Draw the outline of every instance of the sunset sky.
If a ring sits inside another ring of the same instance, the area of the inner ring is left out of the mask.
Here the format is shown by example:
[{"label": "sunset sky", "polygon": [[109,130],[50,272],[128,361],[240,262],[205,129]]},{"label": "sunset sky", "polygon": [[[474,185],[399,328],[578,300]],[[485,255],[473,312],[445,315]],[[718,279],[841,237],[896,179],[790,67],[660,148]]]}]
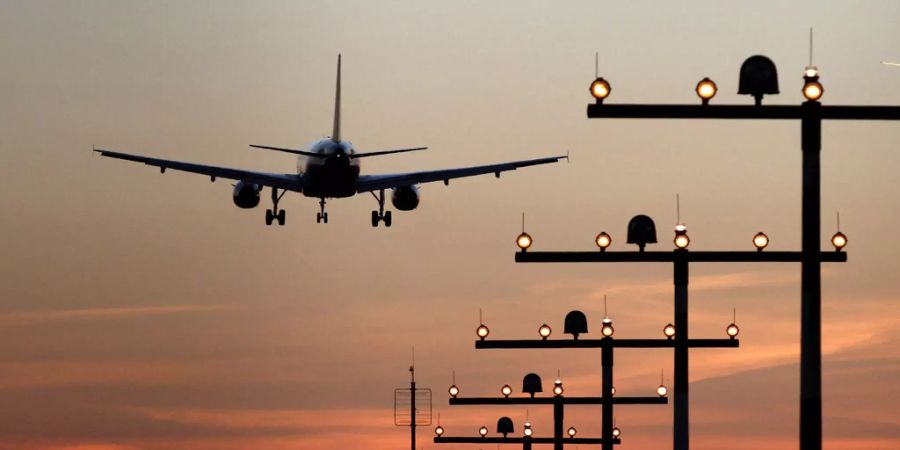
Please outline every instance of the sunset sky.
[{"label": "sunset sky", "polygon": [[[655,218],[662,250],[670,250],[677,192],[693,250],[751,250],[755,232],[768,232],[773,251],[800,247],[800,126],[794,121],[654,121],[586,119],[596,50],[602,75],[613,85],[609,103],[696,103],[696,81],[710,76],[721,89],[713,103],[753,103],[736,93],[740,63],[752,54],[767,54],[779,67],[781,95],[765,98],[767,104],[799,104],[810,27],[815,27],[815,56],[828,104],[900,104],[900,69],[878,63],[900,60],[900,1],[611,2],[233,1],[0,1],[0,329],[0,449],[115,450],[323,450],[408,448],[408,429],[393,426],[393,389],[405,386],[414,345],[419,386],[431,388],[447,435],[475,436],[478,428],[510,415],[519,434],[526,412],[521,408],[448,406],[446,392],[453,370],[464,395],[495,396],[507,382],[518,390],[524,374],[537,371],[548,383],[560,370],[568,395],[598,395],[601,357],[597,351],[475,351],[479,307],[495,339],[535,338],[544,321],[560,332],[567,311],[584,310],[596,338],[606,294],[618,337],[659,338],[673,311],[670,265],[525,265],[512,262],[523,210],[536,250],[591,250],[597,232],[610,232],[615,250],[625,250],[626,222],[637,213]],[[822,248],[836,228],[835,212],[848,239],[849,263],[823,265],[823,413],[826,450],[897,450],[900,444],[900,122],[825,122],[822,131]],[[692,449],[794,449],[798,448],[800,269],[796,264],[697,265],[691,267],[690,337],[721,338],[735,308],[742,332],[740,349],[699,349],[690,353]],[[288,193],[286,227],[264,226],[268,194],[254,211],[233,206],[230,182],[97,157],[91,146],[178,160],[285,173],[296,170],[292,155],[249,148],[248,144],[297,147],[331,133],[336,54],[343,53],[343,134],[361,151],[429,145],[429,151],[363,160],[365,174],[464,166],[571,153],[571,162],[423,186],[418,210],[394,213],[392,228],[371,228],[368,215],[378,204],[368,195],[328,202],[329,225],[316,224],[317,201]],[[672,406],[617,406],[623,450],[671,449]],[[662,369],[671,387],[671,350],[622,350],[616,353],[615,386],[621,395],[653,395]],[[599,407],[572,407],[565,420],[585,436],[599,435]],[[533,407],[529,412],[538,436],[552,433],[550,411]],[[420,448],[447,450],[478,449],[475,445],[435,445],[430,426],[419,432]]]}]

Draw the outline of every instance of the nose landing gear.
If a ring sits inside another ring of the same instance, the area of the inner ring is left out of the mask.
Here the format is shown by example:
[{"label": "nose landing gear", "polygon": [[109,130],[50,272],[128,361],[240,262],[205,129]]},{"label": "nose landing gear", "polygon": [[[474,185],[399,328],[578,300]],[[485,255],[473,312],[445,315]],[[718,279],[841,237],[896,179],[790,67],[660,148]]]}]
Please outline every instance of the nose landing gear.
[{"label": "nose landing gear", "polygon": [[384,189],[380,190],[377,196],[373,191],[372,193],[379,205],[379,209],[376,211],[372,210],[371,221],[373,227],[378,227],[379,222],[383,222],[386,227],[390,227],[392,223],[391,211],[384,212],[384,202],[385,204]]},{"label": "nose landing gear", "polygon": [[287,191],[283,189],[279,195],[277,188],[273,187],[272,190],[273,209],[266,209],[266,225],[269,226],[276,220],[280,226],[284,226],[286,219],[286,212],[282,209],[277,208],[280,200]]},{"label": "nose landing gear", "polygon": [[327,224],[328,222],[328,215],[326,211],[325,213],[325,206],[326,202],[324,197],[320,198],[320,202],[319,203],[320,207],[320,211],[317,215],[317,223],[321,223],[323,222]]}]

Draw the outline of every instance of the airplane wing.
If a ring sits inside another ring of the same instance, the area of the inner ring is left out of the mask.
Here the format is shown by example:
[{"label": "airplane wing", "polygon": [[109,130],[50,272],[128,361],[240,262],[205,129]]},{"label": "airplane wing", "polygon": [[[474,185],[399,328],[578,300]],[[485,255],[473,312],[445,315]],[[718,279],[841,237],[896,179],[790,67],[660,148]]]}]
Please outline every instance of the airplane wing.
[{"label": "airplane wing", "polygon": [[409,185],[440,181],[447,183],[452,179],[494,173],[498,178],[501,172],[514,170],[518,168],[536,165],[555,163],[562,159],[568,159],[567,155],[528,160],[462,168],[395,174],[371,175],[361,175],[357,182],[357,193],[360,193]]},{"label": "airplane wing", "polygon": [[102,156],[143,163],[152,166],[159,167],[161,172],[170,169],[200,174],[208,176],[213,180],[217,177],[254,183],[261,185],[294,191],[301,192],[301,176],[294,174],[282,174],[259,172],[196,164],[129,154],[100,149],[93,149]]}]

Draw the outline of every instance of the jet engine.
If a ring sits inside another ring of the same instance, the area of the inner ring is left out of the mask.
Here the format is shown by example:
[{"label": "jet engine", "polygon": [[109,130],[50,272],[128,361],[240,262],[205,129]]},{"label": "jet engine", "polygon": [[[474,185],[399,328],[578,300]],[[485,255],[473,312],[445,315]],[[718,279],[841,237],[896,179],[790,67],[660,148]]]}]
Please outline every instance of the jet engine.
[{"label": "jet engine", "polygon": [[234,186],[233,195],[233,201],[235,205],[241,208],[247,209],[256,207],[260,202],[260,194],[262,187],[256,184],[240,181]]},{"label": "jet engine", "polygon": [[410,211],[415,209],[419,205],[420,199],[418,189],[415,185],[408,185],[395,188],[392,189],[391,202],[396,209],[403,211]]}]

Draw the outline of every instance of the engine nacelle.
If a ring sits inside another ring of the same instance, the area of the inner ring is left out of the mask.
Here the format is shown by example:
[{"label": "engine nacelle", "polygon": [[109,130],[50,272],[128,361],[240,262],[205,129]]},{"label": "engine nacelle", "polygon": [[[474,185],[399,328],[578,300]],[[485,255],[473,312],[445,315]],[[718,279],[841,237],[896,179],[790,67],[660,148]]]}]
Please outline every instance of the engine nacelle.
[{"label": "engine nacelle", "polygon": [[234,186],[233,197],[233,201],[235,205],[241,208],[248,209],[256,207],[260,202],[260,194],[262,187],[256,184],[240,181]]},{"label": "engine nacelle", "polygon": [[394,188],[392,189],[391,200],[392,203],[395,208],[402,211],[410,211],[415,209],[419,205],[420,199],[417,186],[411,185]]}]

